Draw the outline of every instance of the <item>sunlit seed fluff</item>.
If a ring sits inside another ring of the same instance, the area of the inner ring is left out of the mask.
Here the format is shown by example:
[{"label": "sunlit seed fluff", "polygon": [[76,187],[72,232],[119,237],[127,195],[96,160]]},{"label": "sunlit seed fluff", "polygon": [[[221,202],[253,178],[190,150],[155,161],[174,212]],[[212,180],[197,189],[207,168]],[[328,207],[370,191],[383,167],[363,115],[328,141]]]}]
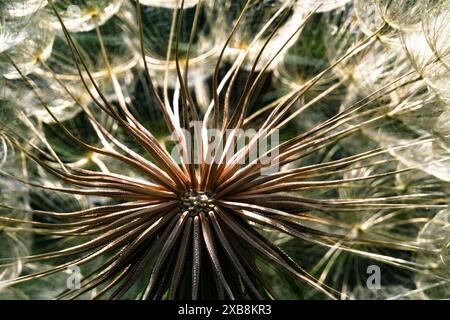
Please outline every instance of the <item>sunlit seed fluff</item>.
[{"label": "sunlit seed fluff", "polygon": [[[143,5],[157,7],[161,7],[174,9],[179,8],[183,5],[184,9],[185,8],[193,7],[201,1],[196,0],[183,0],[185,1],[179,0],[144,0],[140,1]],[[211,0],[202,0],[202,1],[207,2],[211,2]]]},{"label": "sunlit seed fluff", "polygon": [[[81,3],[62,0],[52,2],[53,5],[47,7],[47,11],[51,14],[56,10],[64,22],[65,27],[72,32],[84,32],[94,30],[97,26],[101,26],[119,11],[124,1],[120,0],[107,1],[105,0],[92,0],[82,1]],[[53,13],[51,16],[51,24],[53,28],[60,29],[61,25],[58,18]]]},{"label": "sunlit seed fluff", "polygon": [[48,59],[52,55],[53,44],[55,36],[53,31],[45,21],[46,14],[37,14],[32,20],[31,25],[26,28],[22,41],[21,41],[0,54],[0,74],[7,79],[14,79],[21,78],[21,73],[27,75],[34,71],[39,66],[40,62]]}]

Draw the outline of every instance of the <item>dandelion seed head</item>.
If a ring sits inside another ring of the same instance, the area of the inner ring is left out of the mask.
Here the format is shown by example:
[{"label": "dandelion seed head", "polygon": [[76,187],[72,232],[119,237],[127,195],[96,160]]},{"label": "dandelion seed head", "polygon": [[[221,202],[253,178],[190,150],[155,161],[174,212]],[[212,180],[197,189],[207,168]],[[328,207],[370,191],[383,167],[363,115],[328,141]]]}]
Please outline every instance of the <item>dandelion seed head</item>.
[{"label": "dandelion seed head", "polygon": [[[449,129],[446,81],[448,39],[447,7],[443,1],[426,2],[370,0],[298,1],[294,0],[206,1],[90,1],[13,1],[0,8],[6,14],[0,28],[0,38],[6,39],[0,54],[0,295],[33,298],[88,299],[237,299],[310,298],[344,299],[361,298],[392,299],[448,297],[448,267]],[[384,288],[374,294],[364,281],[369,269],[381,270]],[[82,274],[76,290],[72,285],[73,267]]]}]

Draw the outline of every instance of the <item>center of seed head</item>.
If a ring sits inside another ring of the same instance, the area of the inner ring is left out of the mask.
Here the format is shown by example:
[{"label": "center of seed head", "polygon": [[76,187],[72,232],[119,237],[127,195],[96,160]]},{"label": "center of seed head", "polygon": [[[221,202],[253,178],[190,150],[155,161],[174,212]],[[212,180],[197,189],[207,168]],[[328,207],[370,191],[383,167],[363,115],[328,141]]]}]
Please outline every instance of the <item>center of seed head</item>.
[{"label": "center of seed head", "polygon": [[201,191],[191,190],[183,194],[180,200],[182,213],[188,211],[190,216],[195,216],[201,212],[207,212],[213,209],[215,205],[215,196],[213,193]]}]

